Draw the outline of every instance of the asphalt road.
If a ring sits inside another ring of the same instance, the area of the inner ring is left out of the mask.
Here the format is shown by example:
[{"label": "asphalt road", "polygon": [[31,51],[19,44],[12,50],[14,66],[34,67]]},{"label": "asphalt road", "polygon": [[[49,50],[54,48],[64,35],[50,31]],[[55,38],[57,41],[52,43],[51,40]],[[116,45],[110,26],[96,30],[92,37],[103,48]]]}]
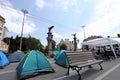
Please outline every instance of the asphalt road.
[{"label": "asphalt road", "polygon": [[[82,78],[82,80],[120,80],[120,58],[117,58],[117,59],[106,61],[105,60],[102,64],[104,70],[98,70],[100,69],[99,64],[98,66],[97,64],[92,66],[94,67],[90,69],[86,67],[84,68],[80,71]],[[67,69],[60,66],[56,64],[54,64],[54,60],[52,59],[50,59],[50,61],[55,71],[54,73],[48,73],[40,74],[36,76],[26,79],[27,80],[78,80],[78,76],[76,72],[77,71],[70,71],[70,75],[68,75],[70,76],[66,75]],[[8,65],[3,69],[0,69],[0,80],[17,80],[16,75],[16,68],[18,64],[19,63],[12,63]]]}]

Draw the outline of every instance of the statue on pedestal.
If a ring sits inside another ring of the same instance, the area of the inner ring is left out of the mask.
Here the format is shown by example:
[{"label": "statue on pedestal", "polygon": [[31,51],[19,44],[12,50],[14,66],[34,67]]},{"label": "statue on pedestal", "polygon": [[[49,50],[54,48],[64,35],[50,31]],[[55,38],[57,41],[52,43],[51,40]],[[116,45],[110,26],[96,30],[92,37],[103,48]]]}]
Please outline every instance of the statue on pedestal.
[{"label": "statue on pedestal", "polygon": [[52,53],[52,40],[53,36],[51,31],[54,26],[52,26],[48,28],[48,33],[47,33],[48,35],[47,39],[48,51],[48,53],[49,57]]}]

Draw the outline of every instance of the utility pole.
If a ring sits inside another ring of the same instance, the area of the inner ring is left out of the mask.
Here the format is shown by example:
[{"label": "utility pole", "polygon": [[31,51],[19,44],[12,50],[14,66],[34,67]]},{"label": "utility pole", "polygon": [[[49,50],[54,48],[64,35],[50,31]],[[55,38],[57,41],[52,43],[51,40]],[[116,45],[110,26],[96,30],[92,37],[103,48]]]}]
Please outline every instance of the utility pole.
[{"label": "utility pole", "polygon": [[25,15],[29,12],[27,10],[23,9],[21,10],[23,14],[23,18],[22,27],[21,34],[20,45],[20,49],[22,52],[22,39],[23,33],[24,23]]}]

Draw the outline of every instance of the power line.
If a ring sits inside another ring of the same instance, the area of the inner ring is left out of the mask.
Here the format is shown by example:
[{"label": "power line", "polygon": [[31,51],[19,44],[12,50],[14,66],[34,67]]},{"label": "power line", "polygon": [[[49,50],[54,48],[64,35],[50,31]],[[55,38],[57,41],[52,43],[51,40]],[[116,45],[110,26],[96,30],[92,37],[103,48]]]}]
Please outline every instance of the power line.
[{"label": "power line", "polygon": [[[52,20],[42,17],[31,14],[29,14],[25,16],[29,16],[29,17],[34,19],[38,22],[42,22],[49,23],[53,25],[53,24],[57,24],[58,26],[62,26],[67,27],[67,26],[58,22],[56,22]],[[14,11],[13,8],[8,5],[1,3],[0,4],[1,5],[5,6],[3,7],[10,11],[15,12],[13,13],[18,13],[21,12],[16,9]],[[8,7],[8,8],[7,9],[7,7]],[[10,8],[11,8],[11,9],[10,10]]]},{"label": "power line", "polygon": [[27,15],[32,18],[37,19],[38,22],[42,22],[55,24],[59,26],[69,27],[65,25],[55,21],[42,17],[31,14]]}]

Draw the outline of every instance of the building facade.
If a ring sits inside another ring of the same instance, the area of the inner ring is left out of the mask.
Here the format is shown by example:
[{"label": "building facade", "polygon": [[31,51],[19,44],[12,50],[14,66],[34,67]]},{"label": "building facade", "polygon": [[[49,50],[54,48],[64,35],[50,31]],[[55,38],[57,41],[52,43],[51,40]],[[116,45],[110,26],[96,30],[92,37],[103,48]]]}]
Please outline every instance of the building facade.
[{"label": "building facade", "polygon": [[68,39],[63,40],[63,38],[57,46],[58,51],[59,50],[61,45],[64,43],[67,47],[67,50],[69,50],[73,51],[74,49],[74,45],[73,41],[71,41]]},{"label": "building facade", "polygon": [[1,15],[0,18],[0,50],[7,52],[8,52],[8,48],[9,46],[1,40],[5,39],[4,38],[8,36],[8,30],[5,26],[5,17],[4,19]]}]

